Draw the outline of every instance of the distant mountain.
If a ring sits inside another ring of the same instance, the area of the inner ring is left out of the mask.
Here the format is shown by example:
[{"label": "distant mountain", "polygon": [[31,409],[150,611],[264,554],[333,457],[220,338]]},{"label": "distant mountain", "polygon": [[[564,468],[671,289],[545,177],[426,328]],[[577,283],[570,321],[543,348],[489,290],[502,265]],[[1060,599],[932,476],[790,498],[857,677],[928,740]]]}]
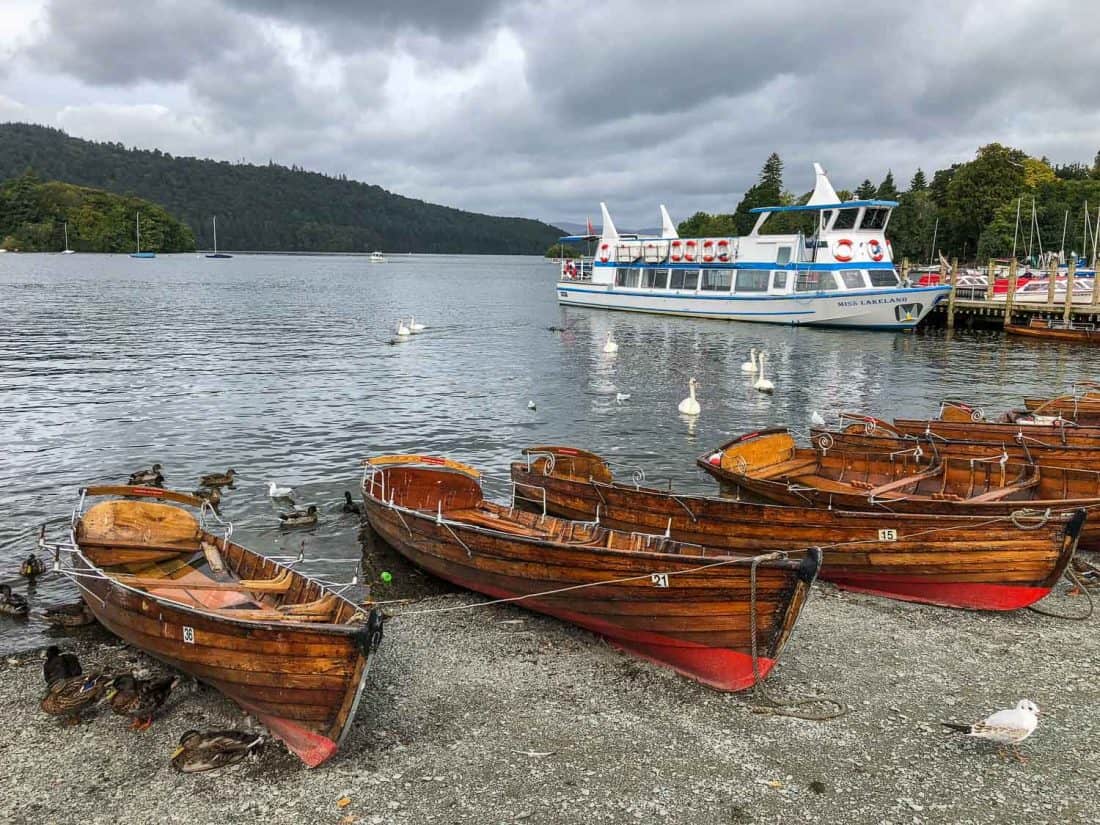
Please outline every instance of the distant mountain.
[{"label": "distant mountain", "polygon": [[[567,221],[557,222],[554,225],[566,231],[562,234],[578,235],[585,234],[587,230],[586,224]],[[661,232],[660,228],[629,229],[625,229],[621,227],[616,227],[621,234],[635,234],[643,236],[660,236]],[[595,234],[599,234],[602,230],[602,224],[594,224]]]},{"label": "distant mountain", "polygon": [[136,247],[136,216],[140,213],[142,250],[158,252],[182,252],[195,250],[195,240],[190,229],[172,217],[160,206],[135,197],[118,195],[99,190],[55,181],[42,182],[29,173],[0,184],[0,248],[29,252],[58,252],[64,249],[66,223],[70,247],[77,252],[134,252]]},{"label": "distant mountain", "polygon": [[31,168],[39,178],[63,181],[125,195],[134,195],[157,202],[189,226],[201,248],[213,247],[211,216],[218,217],[218,247],[227,250],[320,251],[328,252],[382,250],[402,252],[539,254],[563,233],[553,226],[532,219],[496,217],[440,206],[390,193],[380,187],[271,163],[267,166],[178,157],[155,150],[126,149],[121,143],[100,143],[74,138],[57,129],[29,124],[0,123],[0,180],[18,177]]}]

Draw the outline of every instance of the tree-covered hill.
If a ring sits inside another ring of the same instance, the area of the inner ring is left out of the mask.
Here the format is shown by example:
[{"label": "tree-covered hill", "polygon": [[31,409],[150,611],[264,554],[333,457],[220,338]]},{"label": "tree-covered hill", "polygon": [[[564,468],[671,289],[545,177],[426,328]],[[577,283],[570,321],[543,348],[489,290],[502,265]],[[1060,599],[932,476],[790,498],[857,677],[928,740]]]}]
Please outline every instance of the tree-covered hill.
[{"label": "tree-covered hill", "polygon": [[0,179],[13,178],[31,168],[40,179],[54,179],[153,200],[188,224],[202,249],[213,246],[211,216],[218,217],[218,247],[230,250],[313,251],[337,252],[374,250],[427,252],[541,254],[562,232],[537,220],[489,216],[431,204],[391,193],[380,187],[270,163],[266,166],[177,157],[155,150],[127,149],[119,143],[100,143],[74,138],[59,130],[30,124],[0,123]]},{"label": "tree-covered hill", "polygon": [[56,181],[42,182],[30,172],[0,184],[0,248],[30,252],[60,251],[64,248],[65,228],[67,223],[70,249],[81,252],[133,252],[136,247],[136,216],[140,213],[142,250],[159,252],[182,252],[195,250],[195,239],[190,229],[167,213],[161,206],[136,197],[118,195],[99,190]]}]

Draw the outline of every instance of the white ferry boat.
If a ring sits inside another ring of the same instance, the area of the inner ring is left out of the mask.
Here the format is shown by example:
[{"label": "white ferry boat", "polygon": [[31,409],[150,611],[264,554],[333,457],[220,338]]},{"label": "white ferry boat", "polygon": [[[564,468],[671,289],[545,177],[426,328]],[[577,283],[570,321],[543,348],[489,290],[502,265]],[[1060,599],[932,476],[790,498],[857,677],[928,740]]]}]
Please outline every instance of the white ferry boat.
[{"label": "white ferry boat", "polygon": [[383,252],[379,251],[372,251],[369,256],[369,263],[386,263],[386,258]]},{"label": "white ferry boat", "polygon": [[[662,231],[660,238],[618,234],[605,205],[601,203],[603,224],[601,236],[566,236],[562,241],[597,241],[594,255],[590,258],[562,261],[557,290],[559,304],[754,322],[877,329],[914,328],[950,290],[946,285],[903,286],[895,269],[885,232],[895,201],[868,200],[841,202],[823,169],[815,163],[817,179],[814,191],[807,205],[753,208],[759,217],[752,231],[745,237],[680,238],[665,207],[661,205]],[[813,234],[763,234],[760,229],[775,213],[816,212],[816,229]]]}]

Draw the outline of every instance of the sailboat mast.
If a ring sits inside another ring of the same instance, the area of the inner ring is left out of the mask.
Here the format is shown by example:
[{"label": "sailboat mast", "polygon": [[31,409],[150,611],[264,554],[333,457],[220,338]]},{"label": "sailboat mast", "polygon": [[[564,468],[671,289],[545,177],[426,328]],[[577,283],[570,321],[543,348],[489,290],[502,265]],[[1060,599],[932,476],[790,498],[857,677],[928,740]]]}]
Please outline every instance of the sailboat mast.
[{"label": "sailboat mast", "polygon": [[135,217],[136,227],[136,252],[140,254],[140,213],[136,213]]},{"label": "sailboat mast", "polygon": [[1012,259],[1015,260],[1016,256],[1017,241],[1019,226],[1020,214],[1022,202],[1022,195],[1018,200],[1014,233],[1012,253]]},{"label": "sailboat mast", "polygon": [[67,230],[67,221],[64,225],[65,250],[68,250],[69,246]]},{"label": "sailboat mast", "polygon": [[1063,232],[1060,249],[1060,259],[1063,264],[1065,261],[1065,241],[1068,224],[1069,209],[1066,209],[1064,217],[1064,221]]},{"label": "sailboat mast", "polygon": [[929,262],[929,266],[933,265],[935,255],[936,241],[938,233],[938,228],[939,218],[937,217],[935,222],[934,231],[930,253]]},{"label": "sailboat mast", "polygon": [[215,256],[217,253],[217,245],[216,222],[216,216],[213,216],[212,220],[213,226],[213,233],[214,249],[213,249]]}]

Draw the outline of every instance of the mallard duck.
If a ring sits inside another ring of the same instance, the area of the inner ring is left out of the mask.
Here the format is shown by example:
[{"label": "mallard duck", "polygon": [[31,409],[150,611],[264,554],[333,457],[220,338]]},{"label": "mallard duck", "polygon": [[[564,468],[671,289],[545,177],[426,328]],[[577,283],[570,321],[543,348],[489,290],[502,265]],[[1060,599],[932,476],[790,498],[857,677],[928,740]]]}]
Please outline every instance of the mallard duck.
[{"label": "mallard duck", "polygon": [[50,646],[46,652],[46,658],[43,668],[43,675],[47,688],[61,680],[77,677],[83,674],[82,668],[76,655],[71,653],[62,653],[57,646]]},{"label": "mallard duck", "polygon": [[96,621],[94,616],[83,601],[49,607],[43,610],[39,617],[47,624],[64,627],[78,627],[91,624]]},{"label": "mallard duck", "polygon": [[351,492],[346,490],[344,494],[345,500],[342,509],[344,513],[360,515],[361,511],[360,506],[353,500]]},{"label": "mallard duck", "polygon": [[208,488],[200,488],[193,491],[193,495],[211,504],[214,508],[218,507],[221,501],[220,487],[213,486]]},{"label": "mallard duck", "polygon": [[228,766],[237,763],[258,749],[263,743],[263,735],[232,730],[224,730],[201,733],[195,730],[188,730],[179,739],[179,745],[172,754],[171,763],[175,770],[186,773],[206,771]]},{"label": "mallard duck", "polygon": [[123,675],[113,679],[107,691],[107,699],[116,715],[130,716],[133,720],[130,729],[145,730],[152,725],[153,717],[157,710],[165,704],[172,690],[179,682],[179,676],[166,677],[158,679],[140,680],[131,675]]},{"label": "mallard duck", "polygon": [[29,605],[25,597],[12,591],[10,586],[6,584],[0,584],[0,614],[4,614],[16,617],[24,617],[28,615],[29,611]]},{"label": "mallard duck", "polygon": [[60,679],[50,684],[47,695],[41,700],[40,707],[47,714],[67,717],[71,724],[79,723],[82,712],[98,703],[103,697],[106,689],[111,680],[108,676],[96,673]]},{"label": "mallard duck", "polygon": [[129,484],[132,486],[163,486],[162,464],[156,463],[150,468],[136,471],[129,476]]},{"label": "mallard duck", "polygon": [[41,560],[36,555],[32,553],[23,562],[20,569],[20,574],[26,578],[33,579],[45,572],[45,567]]},{"label": "mallard duck", "polygon": [[204,487],[213,487],[230,486],[233,484],[236,473],[235,469],[229,468],[224,474],[218,473],[204,474],[200,479],[200,485]]},{"label": "mallard duck", "polygon": [[280,513],[279,516],[281,526],[286,527],[311,526],[316,524],[318,520],[318,515],[316,505],[310,505],[304,510],[296,510],[285,513]]}]

